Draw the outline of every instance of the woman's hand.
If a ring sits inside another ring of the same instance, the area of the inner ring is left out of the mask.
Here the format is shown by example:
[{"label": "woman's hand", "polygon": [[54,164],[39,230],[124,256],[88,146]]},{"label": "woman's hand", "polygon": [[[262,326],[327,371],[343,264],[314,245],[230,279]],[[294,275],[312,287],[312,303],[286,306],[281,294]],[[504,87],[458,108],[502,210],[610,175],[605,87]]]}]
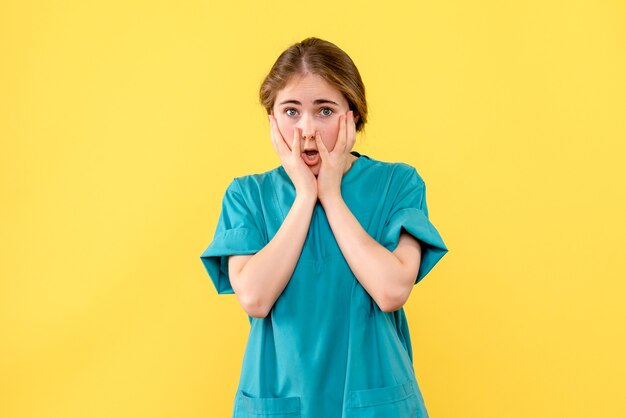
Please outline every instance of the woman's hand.
[{"label": "woman's hand", "polygon": [[317,200],[317,181],[313,173],[302,159],[301,150],[301,134],[298,128],[294,128],[291,149],[290,151],[287,144],[279,130],[276,120],[273,115],[269,115],[272,143],[281,161],[283,167],[287,173],[295,187],[297,195]]},{"label": "woman's hand", "polygon": [[332,152],[328,151],[323,142],[319,133],[316,133],[316,143],[322,160],[320,169],[317,179],[317,194],[319,199],[322,204],[329,199],[341,197],[341,182],[344,175],[350,167],[352,160],[350,153],[356,141],[356,129],[354,120],[353,111],[349,110],[345,115],[340,115],[338,137]]}]

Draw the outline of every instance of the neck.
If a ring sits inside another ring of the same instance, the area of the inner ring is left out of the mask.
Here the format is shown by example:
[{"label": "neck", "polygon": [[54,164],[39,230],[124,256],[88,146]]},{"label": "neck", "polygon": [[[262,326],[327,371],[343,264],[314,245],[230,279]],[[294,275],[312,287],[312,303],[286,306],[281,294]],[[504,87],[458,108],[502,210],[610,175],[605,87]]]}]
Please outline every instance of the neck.
[{"label": "neck", "polygon": [[358,158],[358,157],[352,154],[349,154],[349,162],[347,165],[346,169],[344,170],[344,174],[348,171],[349,171],[353,164]]}]

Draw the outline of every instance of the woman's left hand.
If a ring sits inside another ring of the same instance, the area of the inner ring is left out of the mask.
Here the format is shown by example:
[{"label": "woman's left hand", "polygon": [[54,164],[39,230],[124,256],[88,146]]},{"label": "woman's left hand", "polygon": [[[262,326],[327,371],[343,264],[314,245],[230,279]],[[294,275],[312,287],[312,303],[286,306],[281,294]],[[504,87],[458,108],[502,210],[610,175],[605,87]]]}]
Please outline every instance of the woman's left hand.
[{"label": "woman's left hand", "polygon": [[338,137],[333,149],[330,153],[322,141],[319,132],[316,135],[316,142],[321,158],[321,166],[317,177],[318,197],[322,204],[329,199],[341,197],[341,182],[344,175],[350,167],[352,160],[350,153],[356,141],[356,129],[354,119],[353,111],[349,110],[346,114],[340,115]]}]

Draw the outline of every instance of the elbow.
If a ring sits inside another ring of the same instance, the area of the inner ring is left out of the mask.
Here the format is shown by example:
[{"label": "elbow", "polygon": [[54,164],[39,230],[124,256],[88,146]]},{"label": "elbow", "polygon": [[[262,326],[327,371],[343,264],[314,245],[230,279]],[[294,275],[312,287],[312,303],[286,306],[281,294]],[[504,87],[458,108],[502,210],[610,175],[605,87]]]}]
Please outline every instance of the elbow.
[{"label": "elbow", "polygon": [[394,290],[392,289],[388,289],[387,292],[382,295],[378,304],[382,312],[393,312],[398,310],[402,308],[408,299],[410,292],[403,288]]},{"label": "elbow", "polygon": [[381,294],[379,306],[382,311],[387,312],[393,312],[402,308],[407,301],[416,281],[417,269],[410,270],[397,273],[396,277],[387,277],[389,285],[385,287]]},{"label": "elbow", "polygon": [[242,279],[240,275],[233,272],[231,272],[231,283],[239,303],[242,308],[249,316],[257,318],[262,318],[267,316],[271,307],[269,309],[260,296],[255,292],[244,285],[247,281]]},{"label": "elbow", "polygon": [[263,303],[259,298],[252,295],[238,295],[238,299],[241,306],[247,314],[255,318],[263,318],[268,316],[270,310],[267,306],[267,304]]},{"label": "elbow", "polygon": [[393,312],[399,310],[404,304],[405,303],[398,300],[390,298],[385,298],[378,304],[382,312]]},{"label": "elbow", "polygon": [[247,310],[249,311],[246,311],[249,316],[256,318],[266,318],[269,312],[267,311],[256,310],[258,311]]},{"label": "elbow", "polygon": [[270,310],[262,308],[257,308],[255,309],[248,309],[247,312],[251,317],[258,318],[264,318],[268,316]]}]

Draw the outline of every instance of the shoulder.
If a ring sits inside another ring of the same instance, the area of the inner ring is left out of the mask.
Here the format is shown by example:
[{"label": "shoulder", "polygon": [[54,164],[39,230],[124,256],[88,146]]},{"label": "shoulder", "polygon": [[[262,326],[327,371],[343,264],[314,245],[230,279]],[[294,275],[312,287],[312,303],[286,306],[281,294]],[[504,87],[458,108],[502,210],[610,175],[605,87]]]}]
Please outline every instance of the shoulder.
[{"label": "shoulder", "polygon": [[388,179],[390,183],[394,184],[403,185],[409,183],[416,185],[424,184],[424,180],[415,167],[405,162],[394,162],[378,160],[368,156],[363,155],[369,162],[367,169],[372,175],[381,176]]},{"label": "shoulder", "polygon": [[262,172],[238,176],[234,177],[227,189],[244,194],[255,194],[267,187],[271,187],[281,175],[280,169],[283,167],[279,166],[272,169]]}]

